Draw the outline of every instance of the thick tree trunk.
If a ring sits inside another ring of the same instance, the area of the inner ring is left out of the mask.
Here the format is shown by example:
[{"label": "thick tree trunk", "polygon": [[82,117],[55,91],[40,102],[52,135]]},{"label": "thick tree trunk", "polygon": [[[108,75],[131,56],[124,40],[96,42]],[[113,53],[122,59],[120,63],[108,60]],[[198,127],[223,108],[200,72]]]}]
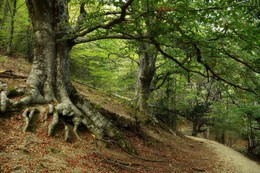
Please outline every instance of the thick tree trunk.
[{"label": "thick tree trunk", "polygon": [[27,3],[31,19],[33,24],[33,28],[35,35],[34,57],[33,66],[27,82],[32,87],[38,90],[47,101],[62,100],[66,99],[64,97],[69,95],[72,89],[72,86],[69,79],[70,76],[69,71],[69,52],[71,48],[67,40],[63,40],[63,36],[69,32],[67,24],[68,22],[68,13],[66,12],[67,4],[61,1],[54,1],[53,4],[50,0],[46,2],[33,0],[28,0]]},{"label": "thick tree trunk", "polygon": [[[77,129],[80,124],[85,126],[94,134],[96,138],[100,139],[106,136],[110,137],[116,140],[119,145],[130,152],[135,152],[132,146],[125,139],[120,131],[106,118],[98,112],[82,97],[77,93],[70,80],[69,61],[69,54],[72,47],[71,41],[66,36],[72,32],[68,20],[68,0],[47,0],[43,1],[35,0],[27,0],[27,4],[32,22],[35,36],[34,47],[34,59],[32,69],[27,81],[31,89],[31,97],[27,98],[24,102],[28,103],[51,103],[55,104],[50,106],[49,113],[53,115],[53,120],[49,127],[48,135],[52,135],[59,120],[68,116],[74,124],[74,132],[77,137]],[[66,133],[65,140],[68,140],[68,126],[65,125]],[[25,115],[26,118],[27,113]]]},{"label": "thick tree trunk", "polygon": [[146,43],[140,43],[139,48],[139,60],[138,79],[138,106],[140,111],[147,115],[149,114],[148,107],[148,100],[151,93],[151,86],[152,82],[156,69],[155,65],[156,59],[156,57],[154,49],[150,44]]}]

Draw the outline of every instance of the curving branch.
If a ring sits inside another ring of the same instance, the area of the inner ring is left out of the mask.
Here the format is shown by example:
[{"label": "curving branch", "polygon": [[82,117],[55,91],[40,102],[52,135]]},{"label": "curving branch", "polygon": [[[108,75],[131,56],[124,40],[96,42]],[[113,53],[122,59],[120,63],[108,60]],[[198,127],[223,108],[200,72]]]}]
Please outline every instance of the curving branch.
[{"label": "curving branch", "polygon": [[221,49],[223,50],[223,53],[232,59],[242,64],[247,67],[251,70],[256,73],[260,73],[260,71],[257,69],[255,69],[246,62],[240,59],[234,55],[230,54],[225,48]]},{"label": "curving branch", "polygon": [[171,60],[175,62],[176,64],[187,72],[190,73],[190,72],[198,74],[204,77],[208,77],[206,75],[198,71],[193,70],[188,68],[184,66],[184,64],[179,61],[175,58],[163,50],[162,50],[161,46],[155,39],[151,38],[151,42],[162,55]]},{"label": "curving branch", "polygon": [[242,40],[247,43],[249,43],[254,47],[257,49],[260,49],[260,46],[256,44],[251,42],[251,41],[248,40],[234,29],[232,31]]},{"label": "curving branch", "polygon": [[102,46],[97,43],[95,45],[99,48],[104,50],[108,52],[108,59],[114,63],[116,66],[116,62],[114,62],[111,58],[110,60],[110,55],[116,55],[118,57],[128,58],[129,59],[134,62],[135,62],[139,67],[140,63],[129,55],[125,55],[124,53],[118,53],[111,51],[110,51],[108,47]]},{"label": "curving branch", "polygon": [[[175,73],[173,72],[174,73],[167,72],[167,73],[156,77],[156,79],[154,81],[155,84],[153,84],[157,87],[153,88],[151,88],[151,91],[154,91],[160,89],[164,84],[167,80],[170,75]],[[161,79],[163,81],[157,86],[156,85]]]},{"label": "curving branch", "polygon": [[195,48],[197,59],[198,63],[202,64],[206,69],[208,71],[213,75],[212,77],[217,80],[219,80],[229,85],[242,90],[254,93],[255,94],[256,94],[255,91],[249,88],[242,87],[241,85],[238,85],[227,80],[223,78],[219,75],[207,64],[203,61],[202,60],[202,56],[201,51],[197,44],[193,43],[193,44]]},{"label": "curving branch", "polygon": [[229,85],[239,89],[257,94],[253,89],[242,87],[244,86],[238,85],[227,80],[218,75],[209,65],[202,61],[202,55],[199,47],[193,41],[192,43],[195,49],[198,63],[203,65],[205,67],[206,71],[211,73],[212,75],[213,76],[209,76],[209,74],[206,75],[198,71],[193,70],[186,67],[179,61],[175,58],[171,56],[171,55],[167,53],[163,50],[162,49],[160,44],[153,38],[151,38],[152,44],[154,44],[157,50],[164,56],[172,60],[183,69],[187,72],[190,73],[190,72],[193,73],[198,74],[204,77],[209,78],[209,77],[213,78],[217,80],[219,80]]},{"label": "curving branch", "polygon": [[[186,38],[190,40],[190,42],[194,47],[196,52],[197,60],[198,63],[203,65],[208,73],[210,72],[213,75],[211,76],[207,75],[208,78],[211,77],[217,80],[219,80],[227,84],[236,88],[238,88],[245,91],[251,92],[255,94],[258,94],[252,89],[243,87],[240,85],[238,85],[227,80],[221,77],[207,64],[202,60],[202,54],[200,49],[196,43],[187,36],[179,26],[177,26],[177,28],[182,35]],[[241,60],[240,60],[241,61],[240,63],[244,62]],[[237,61],[239,60],[238,58]],[[246,64],[245,62],[244,65]],[[205,78],[205,75],[204,76]]]},{"label": "curving branch", "polygon": [[71,40],[77,39],[78,37],[82,37],[89,33],[90,33],[98,29],[110,29],[112,27],[125,21],[125,18],[127,14],[127,8],[132,4],[134,0],[128,0],[124,5],[120,7],[121,9],[120,16],[116,18],[105,24],[100,24],[95,26],[91,28],[86,29],[79,32],[72,36]]},{"label": "curving branch", "polygon": [[81,38],[77,38],[72,42],[72,46],[73,45],[84,43],[100,40],[109,39],[117,39],[132,40],[140,40],[148,38],[147,36],[141,36],[143,35],[137,36],[133,36],[121,34],[117,34],[119,35],[105,35],[93,38],[85,37]]},{"label": "curving branch", "polygon": [[121,8],[121,15],[119,16],[120,17],[113,20],[106,24],[107,25],[102,26],[102,28],[107,29],[108,29],[113,26],[117,24],[122,23],[124,21],[125,21],[126,14],[127,14],[126,12],[127,8],[131,5],[134,0],[128,0]]}]

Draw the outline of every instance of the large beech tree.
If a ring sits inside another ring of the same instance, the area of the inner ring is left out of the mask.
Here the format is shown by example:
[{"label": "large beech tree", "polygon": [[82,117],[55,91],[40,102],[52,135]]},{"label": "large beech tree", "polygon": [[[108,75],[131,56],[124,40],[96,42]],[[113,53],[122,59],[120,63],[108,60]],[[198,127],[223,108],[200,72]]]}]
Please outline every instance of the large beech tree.
[{"label": "large beech tree", "polygon": [[[124,22],[127,11],[133,0],[129,0],[125,2],[121,2],[118,7],[114,17],[108,17],[107,21],[88,27],[82,27],[82,19],[87,21],[86,12],[84,8],[84,3],[81,4],[80,13],[78,20],[77,26],[73,28],[69,22],[69,14],[68,10],[69,0],[27,0],[26,2],[31,20],[35,37],[34,44],[34,59],[30,75],[26,81],[29,86],[29,90],[27,96],[18,101],[14,101],[8,98],[9,91],[5,91],[1,92],[1,111],[4,112],[13,107],[28,106],[34,104],[49,104],[49,114],[53,114],[53,119],[49,126],[48,135],[52,135],[56,126],[60,120],[65,116],[70,118],[74,124],[73,132],[77,135],[77,128],[81,123],[85,126],[99,139],[107,136],[116,140],[119,145],[130,152],[134,152],[133,147],[125,139],[120,130],[107,119],[92,107],[89,102],[80,95],[73,86],[70,79],[69,55],[71,50],[74,45],[100,39],[111,38],[129,38],[129,36],[119,35],[105,35],[98,37],[90,38],[85,36],[99,29],[108,30],[114,26]],[[23,114],[27,121],[27,126],[36,109],[26,109]],[[68,140],[69,134],[69,128],[65,123],[65,139]]]}]

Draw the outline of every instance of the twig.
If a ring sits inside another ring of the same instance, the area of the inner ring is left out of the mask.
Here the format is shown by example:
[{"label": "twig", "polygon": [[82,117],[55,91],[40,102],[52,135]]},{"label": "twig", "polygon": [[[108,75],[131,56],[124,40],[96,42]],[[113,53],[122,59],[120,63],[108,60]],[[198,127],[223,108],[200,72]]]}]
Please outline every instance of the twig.
[{"label": "twig", "polygon": [[200,172],[207,172],[203,169],[199,168],[191,168],[194,170]]},{"label": "twig", "polygon": [[123,168],[135,170],[136,170],[138,169],[133,167],[130,165],[134,165],[131,163],[127,163],[114,159],[109,158],[104,156],[104,155],[96,146],[96,152],[93,152],[96,154],[100,157],[105,161],[107,162]]},{"label": "twig", "polygon": [[11,70],[7,70],[5,71],[1,71],[0,74],[0,78],[17,78],[15,79],[19,78],[22,79],[29,78],[26,76],[24,76],[13,74],[13,71]]},{"label": "twig", "polygon": [[[118,146],[123,149],[126,153],[138,159],[145,160],[143,161],[156,162],[166,162],[166,160],[155,160],[141,157],[137,155],[133,154],[129,152],[125,149],[119,145]],[[98,139],[106,142],[108,142],[112,143],[113,142],[117,144],[116,141],[110,140],[110,141],[103,139]]]}]

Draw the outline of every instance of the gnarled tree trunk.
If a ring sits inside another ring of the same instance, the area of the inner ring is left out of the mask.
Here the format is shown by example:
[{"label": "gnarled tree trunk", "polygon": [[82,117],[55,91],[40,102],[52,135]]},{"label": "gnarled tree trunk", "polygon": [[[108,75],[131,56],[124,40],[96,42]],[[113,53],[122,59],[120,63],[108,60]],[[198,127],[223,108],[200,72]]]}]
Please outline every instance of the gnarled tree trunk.
[{"label": "gnarled tree trunk", "polygon": [[[65,117],[70,119],[74,124],[74,133],[78,138],[77,129],[80,124],[85,126],[94,134],[97,139],[100,139],[107,136],[116,140],[119,145],[130,152],[135,152],[131,144],[127,142],[120,130],[91,106],[89,102],[77,93],[70,80],[69,61],[69,54],[73,44],[69,38],[73,33],[72,29],[69,24],[68,5],[69,0],[27,0],[27,5],[32,23],[35,36],[34,47],[34,59],[32,69],[27,81],[27,82],[30,87],[30,94],[17,102],[7,98],[9,92],[1,92],[1,111],[6,111],[10,107],[25,106],[31,104],[42,104],[49,103],[49,114],[53,114],[53,119],[49,126],[48,135],[52,135],[59,120]],[[26,109],[23,115],[25,117],[27,126],[35,110],[31,110]],[[64,122],[65,128],[65,140],[68,140],[69,134],[68,126]]]},{"label": "gnarled tree trunk", "polygon": [[68,24],[68,20],[67,3],[60,1],[56,1],[52,2],[51,0],[45,2],[45,1],[28,0],[27,3],[29,11],[30,16],[33,24],[33,28],[35,36],[34,57],[33,66],[27,82],[31,87],[39,91],[42,95],[46,101],[50,101],[59,100],[65,101],[72,92],[72,86],[70,82],[69,63],[69,52],[72,47],[69,44],[69,40],[63,38],[66,34],[70,32],[70,28]]}]

